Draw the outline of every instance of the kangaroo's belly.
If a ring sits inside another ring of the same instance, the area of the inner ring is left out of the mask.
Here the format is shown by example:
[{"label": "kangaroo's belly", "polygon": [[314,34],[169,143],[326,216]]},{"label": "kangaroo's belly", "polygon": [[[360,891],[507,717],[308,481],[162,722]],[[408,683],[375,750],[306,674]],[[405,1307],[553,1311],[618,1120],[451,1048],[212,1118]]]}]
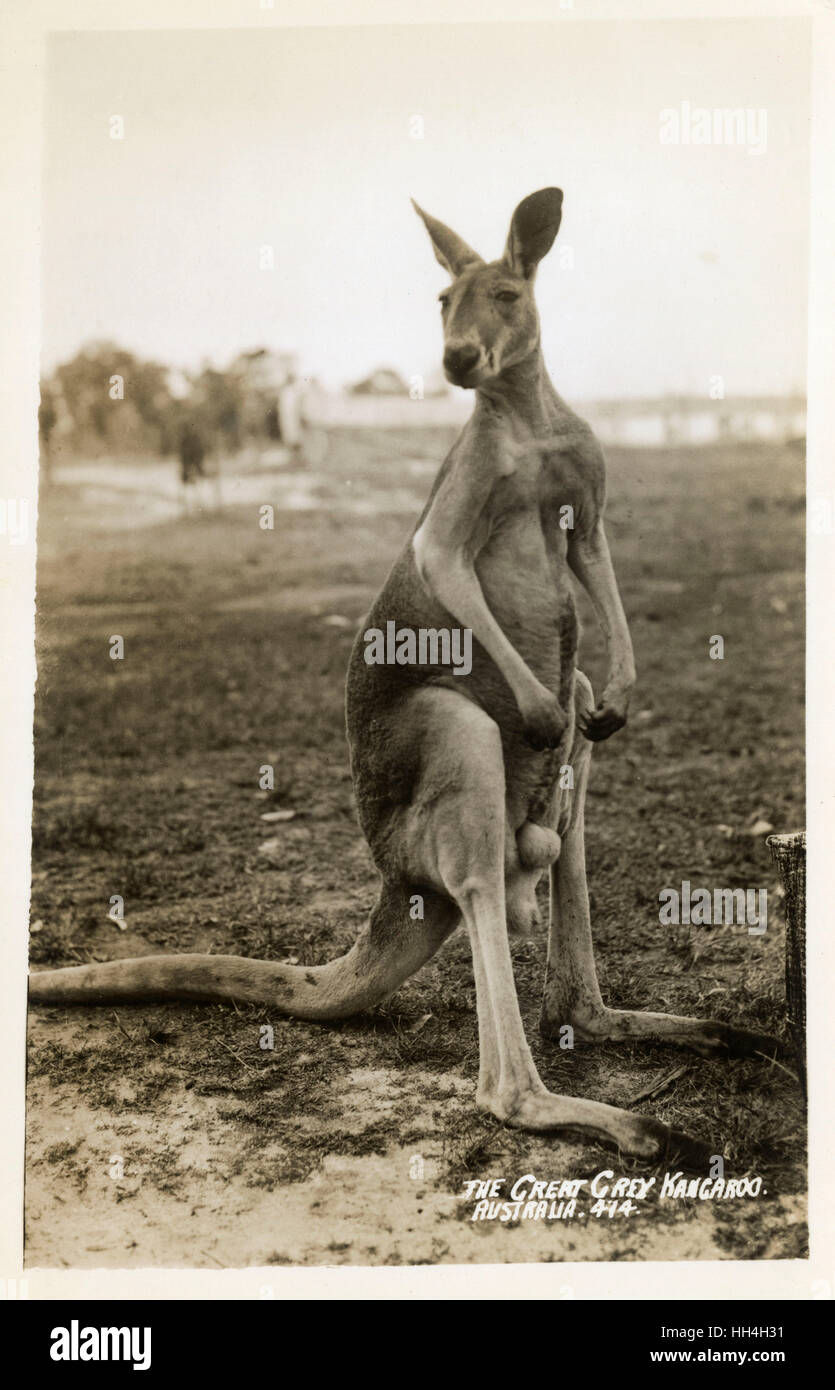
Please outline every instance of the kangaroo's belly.
[{"label": "kangaroo's belly", "polygon": [[[446,665],[397,660],[403,633],[449,629],[456,621],[429,593],[419,578],[410,542],[401,554],[357,634],[350,661],[346,695],[346,718],[359,820],[379,863],[385,860],[385,847],[402,808],[411,804],[431,752],[432,734],[425,721],[426,705],[415,704],[411,698],[421,687],[442,686],[479,705],[499,725],[505,756],[507,802],[517,825],[530,813],[539,821],[548,821],[547,808],[560,764],[566,761],[565,751],[535,752],[526,742],[518,707],[506,681],[484,649],[473,638],[469,663]],[[578,631],[572,591],[564,559],[549,550],[540,527],[521,516],[495,529],[477,557],[475,568],[487,603],[500,627],[540,681],[557,695],[567,712],[572,707]]]},{"label": "kangaroo's belly", "polygon": [[506,635],[537,677],[558,696],[566,678],[566,664],[573,666],[577,644],[577,625],[573,597],[562,538],[550,543],[546,541],[537,510],[532,509],[513,516],[495,531],[477,559],[476,569],[488,606]]}]

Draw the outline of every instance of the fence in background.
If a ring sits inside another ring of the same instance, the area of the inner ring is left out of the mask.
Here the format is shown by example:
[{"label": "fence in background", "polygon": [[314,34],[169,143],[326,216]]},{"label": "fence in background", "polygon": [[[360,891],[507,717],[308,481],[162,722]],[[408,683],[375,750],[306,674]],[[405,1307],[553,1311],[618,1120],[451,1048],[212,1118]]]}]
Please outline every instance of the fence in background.
[{"label": "fence in background", "polygon": [[[679,445],[705,445],[729,440],[787,442],[805,437],[806,407],[803,396],[782,397],[750,397],[713,401],[695,397],[674,397],[622,400],[594,400],[576,403],[577,410],[590,422],[602,443],[630,447],[669,447]],[[456,392],[414,400],[406,396],[384,396],[317,393],[307,409],[308,418],[323,428],[346,427],[396,428],[463,424],[472,410],[472,394]]]}]

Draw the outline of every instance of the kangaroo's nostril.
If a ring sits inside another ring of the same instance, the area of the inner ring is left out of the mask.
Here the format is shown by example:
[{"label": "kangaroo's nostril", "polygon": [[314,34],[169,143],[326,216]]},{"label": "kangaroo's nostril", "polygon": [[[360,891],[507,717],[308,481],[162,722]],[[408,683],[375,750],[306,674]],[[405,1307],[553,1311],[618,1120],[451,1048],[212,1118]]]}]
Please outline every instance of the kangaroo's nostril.
[{"label": "kangaroo's nostril", "polygon": [[469,345],[458,348],[447,348],[444,354],[443,363],[446,370],[456,375],[464,376],[474,368],[480,358],[480,352],[478,348]]}]

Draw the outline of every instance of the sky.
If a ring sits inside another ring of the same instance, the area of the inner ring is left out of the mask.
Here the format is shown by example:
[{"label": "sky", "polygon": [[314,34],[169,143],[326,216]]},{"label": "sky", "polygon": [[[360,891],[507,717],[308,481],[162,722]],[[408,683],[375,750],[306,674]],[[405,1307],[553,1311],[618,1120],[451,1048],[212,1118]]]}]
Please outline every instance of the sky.
[{"label": "sky", "polygon": [[[446,282],[409,198],[453,227],[488,260],[501,254],[515,203],[538,187],[557,184],[565,194],[561,234],[536,278],[545,357],[557,388],[569,399],[707,391],[711,377],[722,376],[727,394],[802,391],[805,378],[809,159],[809,28],[802,19],[677,21],[60,34],[49,39],[43,199],[43,366],[48,370],[90,340],[106,338],[173,366],[224,365],[239,351],[261,346],[297,350],[303,370],[334,386],[383,364],[408,376],[437,368],[442,350],[438,294]],[[687,104],[700,109],[738,108],[752,112],[751,139],[732,145],[684,143]],[[671,110],[679,121],[679,143],[661,140],[673,130]],[[111,139],[113,116],[123,119],[124,138]]]}]

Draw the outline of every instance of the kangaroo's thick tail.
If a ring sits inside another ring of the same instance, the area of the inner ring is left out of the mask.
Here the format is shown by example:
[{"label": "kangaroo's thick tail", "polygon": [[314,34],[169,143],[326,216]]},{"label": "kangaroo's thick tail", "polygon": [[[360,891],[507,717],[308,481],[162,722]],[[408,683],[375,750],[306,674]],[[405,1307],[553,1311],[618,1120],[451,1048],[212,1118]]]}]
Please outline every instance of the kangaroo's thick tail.
[{"label": "kangaroo's thick tail", "polygon": [[29,976],[29,998],[33,1003],[94,1004],[172,1000],[229,1001],[264,1004],[301,1019],[326,1020],[352,1016],[384,1000],[432,955],[457,923],[451,907],[440,901],[432,905],[427,898],[424,920],[412,921],[408,911],[409,900],[398,893],[383,897],[353,947],[346,954],[324,965],[305,967],[233,956],[196,954],[147,956],[38,972]]}]

